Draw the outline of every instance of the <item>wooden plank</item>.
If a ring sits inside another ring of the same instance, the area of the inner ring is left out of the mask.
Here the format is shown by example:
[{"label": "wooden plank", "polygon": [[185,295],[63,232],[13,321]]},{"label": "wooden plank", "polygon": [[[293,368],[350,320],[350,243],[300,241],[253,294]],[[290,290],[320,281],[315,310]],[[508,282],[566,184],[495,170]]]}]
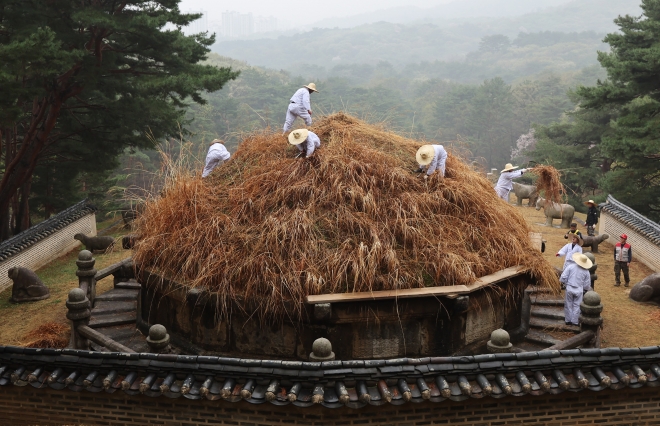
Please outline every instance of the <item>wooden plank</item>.
[{"label": "wooden plank", "polygon": [[410,298],[445,295],[450,294],[461,294],[468,293],[468,288],[462,284],[457,286],[429,287],[425,288],[409,289],[394,290],[367,292],[331,294],[315,295],[307,296],[306,301],[309,304],[348,302],[352,302],[370,300],[377,300],[401,298]]},{"label": "wooden plank", "polygon": [[515,266],[497,272],[479,279],[474,283],[467,286],[463,285],[451,286],[441,286],[421,288],[367,292],[314,295],[306,296],[306,303],[311,304],[328,303],[349,302],[353,302],[369,300],[378,300],[402,298],[412,298],[436,296],[455,298],[459,296],[510,278],[520,275],[526,272],[526,268],[519,266]]},{"label": "wooden plank", "polygon": [[106,348],[111,351],[123,353],[136,353],[133,350],[119,343],[114,341],[101,333],[87,326],[82,325],[78,327],[77,331],[83,336],[97,344]]},{"label": "wooden plank", "polygon": [[119,262],[100,270],[96,273],[95,278],[98,281],[116,272],[120,269],[126,264],[131,262],[133,258],[129,257]]}]

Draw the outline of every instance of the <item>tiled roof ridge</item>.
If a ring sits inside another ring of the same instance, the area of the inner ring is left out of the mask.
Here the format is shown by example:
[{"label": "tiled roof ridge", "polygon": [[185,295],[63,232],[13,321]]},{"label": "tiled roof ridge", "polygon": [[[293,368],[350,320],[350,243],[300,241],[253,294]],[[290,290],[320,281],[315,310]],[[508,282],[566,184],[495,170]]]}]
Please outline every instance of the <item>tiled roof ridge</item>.
[{"label": "tiled roof ridge", "polygon": [[82,217],[96,211],[96,207],[88,203],[88,199],[84,199],[42,222],[0,243],[0,262],[5,260],[51,235]]},{"label": "tiled roof ridge", "polygon": [[602,206],[602,210],[611,214],[619,220],[647,237],[657,244],[660,244],[660,224],[657,223],[640,214],[631,208],[615,199],[612,195],[608,195],[607,199],[607,203]]},{"label": "tiled roof ridge", "polygon": [[401,358],[386,360],[362,360],[315,362],[245,359],[208,356],[109,353],[65,349],[61,350],[10,347],[0,347],[0,386],[25,386],[112,393],[121,389],[125,394],[158,397],[237,401],[243,400],[256,404],[268,402],[278,405],[291,404],[302,407],[320,404],[328,408],[344,407],[359,408],[367,405],[398,404],[423,401],[440,402],[447,399],[458,401],[474,398],[553,394],[569,391],[638,388],[643,386],[660,387],[660,347],[584,349],[503,354],[490,354],[460,357]]}]

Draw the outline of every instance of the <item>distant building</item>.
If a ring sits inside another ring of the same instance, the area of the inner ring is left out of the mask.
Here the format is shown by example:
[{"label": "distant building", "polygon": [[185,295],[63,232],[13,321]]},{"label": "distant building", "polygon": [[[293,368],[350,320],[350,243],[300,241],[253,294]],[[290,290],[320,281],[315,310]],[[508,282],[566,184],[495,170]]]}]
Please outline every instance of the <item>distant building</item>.
[{"label": "distant building", "polygon": [[276,18],[272,16],[267,17],[259,16],[255,19],[255,33],[272,32],[278,30],[278,22]]},{"label": "distant building", "polygon": [[255,28],[253,15],[250,13],[244,14],[234,11],[226,11],[222,13],[221,30],[222,36],[226,38],[238,38],[248,36],[255,32]]},{"label": "distant building", "polygon": [[184,29],[185,34],[196,34],[209,31],[208,24],[208,13],[205,11],[186,11],[183,13],[192,14],[202,14],[202,17],[192,22],[186,27]]}]

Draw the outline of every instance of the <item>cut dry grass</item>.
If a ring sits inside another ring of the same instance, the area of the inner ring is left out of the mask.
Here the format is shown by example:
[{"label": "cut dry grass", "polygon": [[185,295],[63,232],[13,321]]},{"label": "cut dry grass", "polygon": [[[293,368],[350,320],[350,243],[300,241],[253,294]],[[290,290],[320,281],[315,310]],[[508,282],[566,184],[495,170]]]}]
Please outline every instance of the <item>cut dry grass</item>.
[{"label": "cut dry grass", "polygon": [[[539,194],[542,194],[544,198],[558,204],[562,203],[565,190],[563,185],[561,182],[561,176],[559,171],[552,166],[540,165],[533,168],[530,172],[538,176],[536,183],[536,186]],[[546,206],[550,206],[551,204],[547,202]]]},{"label": "cut dry grass", "polygon": [[433,174],[427,181],[410,171],[416,166],[414,153],[423,143],[404,138],[341,113],[324,118],[311,128],[322,139],[322,146],[311,159],[293,159],[297,152],[281,134],[259,133],[246,138],[230,161],[204,180],[197,174],[174,173],[165,188],[165,196],[148,201],[135,229],[140,236],[134,255],[138,265],[153,268],[186,287],[217,293],[221,312],[228,316],[230,302],[262,318],[301,318],[304,297],[313,294],[356,292],[470,284],[478,278],[515,265],[524,265],[540,283],[558,290],[558,281],[551,267],[531,245],[528,238],[529,227],[516,209],[499,200],[488,181],[451,153],[448,157],[446,179]]},{"label": "cut dry grass", "polygon": [[69,342],[70,326],[61,323],[49,322],[41,325],[31,331],[25,336],[21,346],[33,348],[48,348],[59,349],[66,348]]}]

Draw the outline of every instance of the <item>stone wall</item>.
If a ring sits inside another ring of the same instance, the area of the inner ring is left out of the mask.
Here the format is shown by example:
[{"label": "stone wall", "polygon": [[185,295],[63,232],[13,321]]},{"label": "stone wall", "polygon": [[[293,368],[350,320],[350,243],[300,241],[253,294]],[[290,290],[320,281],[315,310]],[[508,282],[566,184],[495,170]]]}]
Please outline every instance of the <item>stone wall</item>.
[{"label": "stone wall", "polygon": [[660,271],[660,246],[651,241],[647,237],[604,210],[601,214],[598,226],[600,234],[606,233],[611,236],[608,241],[615,245],[619,240],[619,236],[625,233],[628,237],[628,241],[632,247],[634,260],[639,261],[643,263],[656,272]]},{"label": "stone wall", "polygon": [[153,398],[140,395],[130,396],[121,392],[110,394],[104,393],[74,392],[66,390],[40,389],[28,385],[23,387],[9,386],[0,388],[0,420],[6,425],[63,425],[67,424],[139,426],[147,424],[168,426],[221,425],[253,426],[296,425],[388,425],[396,426],[425,425],[537,425],[558,426],[582,424],[596,424],[642,426],[660,424],[660,390],[656,387],[645,387],[637,389],[605,390],[598,392],[588,391],[555,395],[473,399],[462,402],[445,401],[440,403],[425,402],[417,404],[370,406],[359,409],[342,408],[330,409],[320,406],[301,408],[289,406],[253,405],[246,402],[204,401],[181,399]]},{"label": "stone wall", "polygon": [[194,347],[228,356],[246,356],[306,360],[315,339],[325,337],[331,341],[338,359],[376,359],[402,357],[418,357],[469,354],[485,346],[493,330],[500,328],[511,330],[520,325],[523,290],[534,281],[526,274],[520,274],[509,279],[455,298],[436,296],[332,303],[327,318],[318,318],[313,304],[304,306],[305,318],[300,322],[288,321],[264,323],[249,308],[245,314],[236,306],[231,305],[226,309],[233,313],[230,321],[219,319],[218,306],[222,306],[214,295],[197,292],[187,292],[184,287],[143,270],[137,280],[143,284],[139,305],[139,321],[145,333],[149,324],[163,324],[172,336],[174,344],[179,346],[188,342],[194,346],[186,350],[196,354]]},{"label": "stone wall", "polygon": [[87,235],[97,235],[95,213],[92,212],[81,217],[45,238],[40,240],[0,263],[0,292],[12,285],[12,281],[7,277],[7,271],[13,267],[24,267],[33,270],[35,270],[49,263],[53,260],[67,253],[82,243],[72,238],[77,233],[83,233]]}]

